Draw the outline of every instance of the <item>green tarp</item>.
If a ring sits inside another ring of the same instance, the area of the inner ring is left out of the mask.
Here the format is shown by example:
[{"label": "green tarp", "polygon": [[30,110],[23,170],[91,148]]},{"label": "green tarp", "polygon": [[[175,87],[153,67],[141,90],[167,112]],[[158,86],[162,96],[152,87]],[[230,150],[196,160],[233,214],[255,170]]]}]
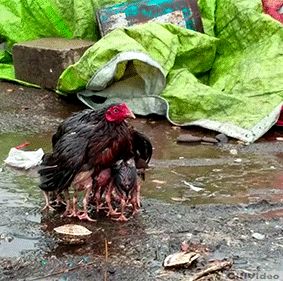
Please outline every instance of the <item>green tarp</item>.
[{"label": "green tarp", "polygon": [[[67,68],[60,77],[57,92],[66,95],[78,94],[79,98],[88,105],[93,107],[100,96],[107,97],[107,102],[115,100],[126,100],[137,114],[157,113],[166,115],[169,121],[178,125],[197,125],[221,132],[247,142],[253,142],[272,127],[277,119],[281,108],[283,93],[283,28],[281,24],[267,15],[263,14],[260,0],[198,0],[206,35],[168,24],[152,23],[114,30],[92,46],[77,63]],[[13,43],[42,37],[56,37],[98,39],[94,22],[94,9],[114,1],[69,0],[8,0],[0,0],[0,35],[6,43],[0,55],[0,78],[12,80],[14,76],[9,53]]]}]

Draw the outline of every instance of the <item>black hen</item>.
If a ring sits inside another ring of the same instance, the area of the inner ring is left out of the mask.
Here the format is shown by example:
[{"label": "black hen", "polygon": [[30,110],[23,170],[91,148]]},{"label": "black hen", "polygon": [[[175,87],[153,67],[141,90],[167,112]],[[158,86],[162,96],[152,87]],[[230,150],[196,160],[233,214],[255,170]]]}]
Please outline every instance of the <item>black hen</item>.
[{"label": "black hen", "polygon": [[[134,118],[132,111],[128,108],[126,104],[117,104],[108,107],[93,114],[93,111],[88,111],[81,115],[85,117],[76,123],[71,123],[72,117],[62,124],[53,138],[53,152],[44,157],[39,171],[40,177],[40,183],[39,187],[44,191],[46,202],[46,207],[50,207],[49,203],[47,193],[55,190],[59,193],[64,191],[67,198],[67,205],[66,214],[70,212],[69,216],[76,216],[82,219],[91,220],[87,214],[88,197],[93,185],[93,180],[101,171],[110,167],[118,160],[122,158],[129,158],[132,154],[132,142],[130,130],[125,120],[127,118]],[[83,201],[84,210],[81,215],[77,209],[77,192],[83,190],[85,193]],[[68,189],[73,181],[75,188],[73,200],[73,210],[71,211],[68,193]],[[83,119],[93,120],[95,121],[84,123]]]}]

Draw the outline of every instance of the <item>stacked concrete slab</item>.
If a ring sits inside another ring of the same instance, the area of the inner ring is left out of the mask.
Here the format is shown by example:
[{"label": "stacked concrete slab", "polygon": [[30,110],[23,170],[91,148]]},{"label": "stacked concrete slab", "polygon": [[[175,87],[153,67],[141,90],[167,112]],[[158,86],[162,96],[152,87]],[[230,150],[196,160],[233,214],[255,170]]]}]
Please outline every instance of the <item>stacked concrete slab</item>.
[{"label": "stacked concrete slab", "polygon": [[76,39],[52,38],[41,38],[41,39],[15,44],[12,51],[13,55],[13,61],[15,69],[15,74],[17,79],[21,80],[41,86],[42,88],[55,89],[57,84],[58,79],[64,69],[78,61],[83,54],[89,47],[93,45],[92,41]]}]

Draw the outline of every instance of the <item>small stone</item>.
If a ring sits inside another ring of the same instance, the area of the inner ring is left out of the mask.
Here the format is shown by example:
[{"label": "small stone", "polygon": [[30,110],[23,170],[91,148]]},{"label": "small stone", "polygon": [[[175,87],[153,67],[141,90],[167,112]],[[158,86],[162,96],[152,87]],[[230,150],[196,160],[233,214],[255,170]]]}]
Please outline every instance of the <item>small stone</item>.
[{"label": "small stone", "polygon": [[202,141],[210,143],[218,143],[217,139],[212,137],[208,137],[204,136],[202,139]]},{"label": "small stone", "polygon": [[179,135],[177,138],[177,142],[183,143],[182,142],[186,143],[186,142],[188,143],[199,142],[203,139],[200,137],[194,136],[190,134],[181,134],[183,135]]},{"label": "small stone", "polygon": [[265,235],[258,233],[254,233],[253,232],[252,237],[258,240],[263,240],[265,237]]},{"label": "small stone", "polygon": [[221,143],[228,143],[229,140],[227,136],[226,135],[221,133],[221,134],[216,135],[215,138]]},{"label": "small stone", "polygon": [[8,237],[5,237],[5,242],[11,242],[14,238],[10,236],[6,236]]},{"label": "small stone", "polygon": [[108,270],[108,273],[113,274],[115,274],[116,270],[114,267],[110,267]]}]

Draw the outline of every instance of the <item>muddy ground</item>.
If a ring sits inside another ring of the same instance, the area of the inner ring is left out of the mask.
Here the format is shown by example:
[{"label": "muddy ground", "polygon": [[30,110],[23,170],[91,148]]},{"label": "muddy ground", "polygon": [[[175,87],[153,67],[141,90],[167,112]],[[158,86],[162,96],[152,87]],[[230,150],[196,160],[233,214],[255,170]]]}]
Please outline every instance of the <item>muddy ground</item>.
[{"label": "muddy ground", "polygon": [[[170,126],[167,121],[159,118],[138,118],[133,124],[152,138],[155,153],[142,188],[142,209],[140,214],[126,223],[113,222],[103,214],[93,215],[99,220],[95,223],[79,222],[73,219],[62,219],[59,213],[45,215],[40,212],[43,203],[43,199],[37,187],[38,180],[36,171],[26,171],[16,170],[4,165],[0,165],[0,280],[158,280],[187,280],[197,272],[210,265],[215,260],[232,260],[233,264],[231,268],[206,277],[201,280],[237,280],[241,277],[248,280],[283,280],[283,174],[283,143],[276,137],[283,137],[281,128],[274,128],[255,144],[246,146],[230,139],[228,144],[214,145],[203,144],[185,145],[176,144],[176,139],[180,134],[189,133],[200,136],[214,136],[215,133],[197,129],[181,129]],[[30,149],[42,148],[47,152],[50,148],[50,138],[59,123],[72,112],[85,108],[80,103],[59,98],[53,92],[25,87],[0,81],[0,152],[1,162],[5,159],[11,147],[26,141],[31,142]],[[78,223],[84,225],[93,232],[89,240],[83,245],[63,245],[53,236],[53,228],[66,223]],[[182,241],[187,241],[190,250],[200,253],[201,257],[191,267],[184,269],[165,270],[162,265],[165,256],[179,251]],[[191,185],[198,188],[192,190]]]}]

